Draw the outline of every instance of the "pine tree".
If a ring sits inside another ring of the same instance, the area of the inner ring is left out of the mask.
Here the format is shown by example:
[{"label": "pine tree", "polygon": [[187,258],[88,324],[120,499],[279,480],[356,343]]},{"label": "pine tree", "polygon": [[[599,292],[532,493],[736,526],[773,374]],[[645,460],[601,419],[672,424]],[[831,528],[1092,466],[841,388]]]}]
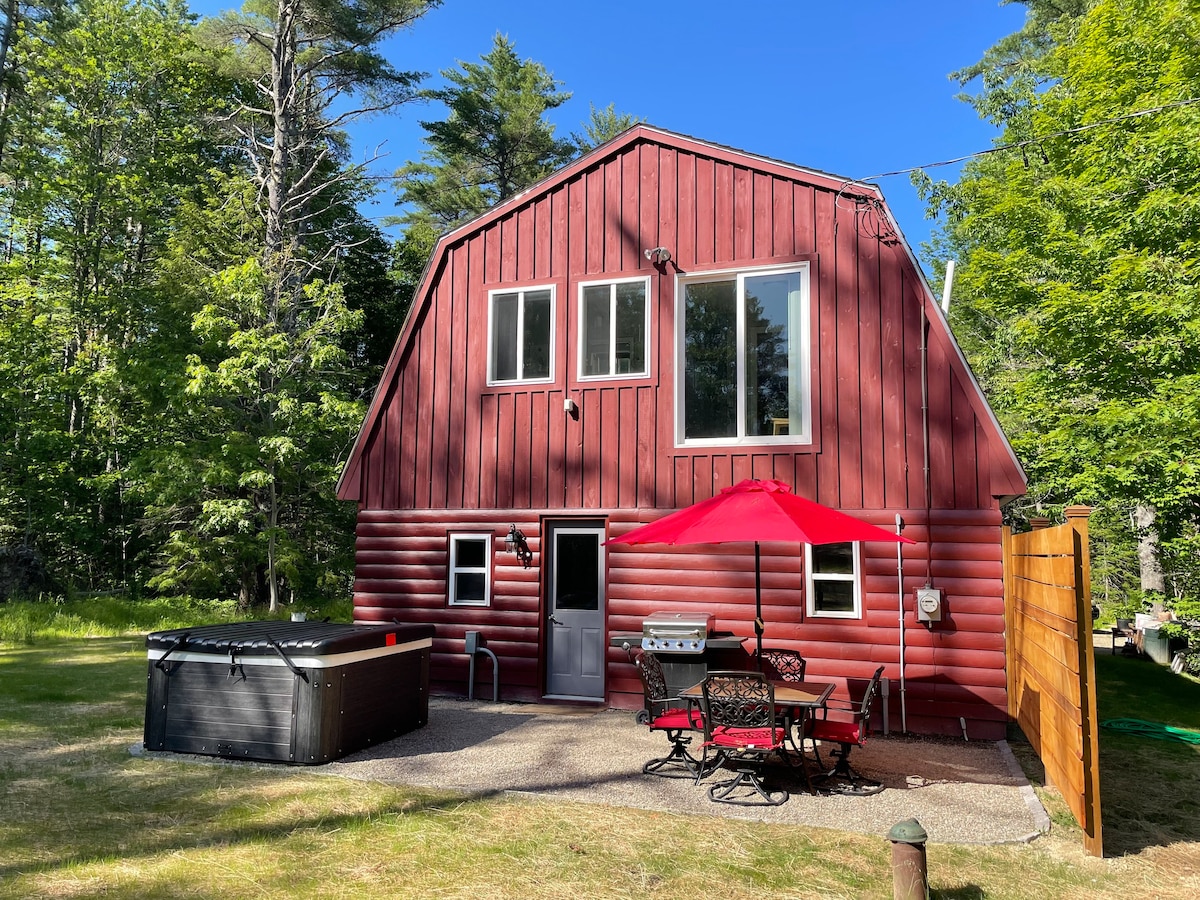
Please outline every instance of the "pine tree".
[{"label": "pine tree", "polygon": [[513,43],[498,33],[491,49],[478,63],[462,62],[458,68],[441,71],[449,85],[421,92],[424,98],[442,102],[449,111],[446,120],[422,123],[427,148],[421,161],[408,164],[396,172],[402,201],[414,207],[403,219],[409,224],[425,223],[440,232],[476,216],[542,178],[572,158],[576,148],[572,142],[557,139],[545,115],[571,98],[539,62],[519,59]]}]

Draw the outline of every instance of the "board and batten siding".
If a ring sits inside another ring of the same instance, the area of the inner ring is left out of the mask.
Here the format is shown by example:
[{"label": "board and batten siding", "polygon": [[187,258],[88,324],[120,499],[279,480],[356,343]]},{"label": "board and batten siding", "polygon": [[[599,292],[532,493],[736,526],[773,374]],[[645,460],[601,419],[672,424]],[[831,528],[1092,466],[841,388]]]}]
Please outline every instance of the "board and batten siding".
[{"label": "board and batten siding", "polygon": [[[393,380],[380,386],[386,411],[365,439],[361,463],[346,482],[365,509],[522,509],[680,508],[746,477],[782,479],[824,505],[846,510],[919,507],[924,499],[920,359],[922,312],[918,279],[902,249],[836,191],[650,144],[640,142],[449,246],[431,280],[431,302],[421,308]],[[812,385],[813,443],[805,446],[675,447],[675,276],[713,269],[790,263],[808,262],[812,321]],[[993,453],[967,391],[951,364],[952,348],[931,329],[927,354],[933,508],[988,507],[1009,490],[991,483]],[[651,308],[651,377],[580,382],[576,375],[577,295],[581,280],[649,275]],[[486,386],[488,291],[534,285],[555,287],[554,382],[542,385]],[[657,270],[641,251],[661,244],[672,250],[672,262]],[[578,405],[577,418],[562,411],[568,397]]]}]

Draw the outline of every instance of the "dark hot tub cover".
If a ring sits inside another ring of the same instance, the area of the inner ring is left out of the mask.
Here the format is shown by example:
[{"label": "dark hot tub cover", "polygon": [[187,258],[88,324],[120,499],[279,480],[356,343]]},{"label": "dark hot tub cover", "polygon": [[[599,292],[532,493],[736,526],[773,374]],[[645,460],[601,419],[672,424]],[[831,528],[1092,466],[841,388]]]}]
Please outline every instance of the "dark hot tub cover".
[{"label": "dark hot tub cover", "polygon": [[320,764],[425,725],[428,715],[428,671],[433,625],[355,625],[320,622],[235,622],[155,632],[147,636],[148,680],[144,742],[147,749],[304,764]]}]

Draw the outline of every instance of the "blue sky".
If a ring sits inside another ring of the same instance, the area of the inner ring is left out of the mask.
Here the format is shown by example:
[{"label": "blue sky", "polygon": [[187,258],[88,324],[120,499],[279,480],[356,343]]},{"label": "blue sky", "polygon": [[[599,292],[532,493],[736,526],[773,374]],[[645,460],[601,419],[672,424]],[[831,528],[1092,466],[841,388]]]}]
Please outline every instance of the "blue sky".
[{"label": "blue sky", "polygon": [[[988,46],[1021,27],[1025,9],[1018,4],[999,6],[999,0],[875,0],[836,3],[807,0],[602,0],[448,0],[411,29],[388,40],[383,49],[396,68],[430,72],[429,85],[440,83],[439,71],[487,53],[497,32],[508,35],[521,57],[540,61],[574,97],[550,115],[562,137],[580,128],[593,104],[635,114],[652,125],[853,179],[954,158],[989,147],[997,133],[955,96],[960,90],[947,73],[977,61]],[[356,158],[362,159],[380,143],[387,156],[372,168],[385,175],[422,152],[420,121],[441,118],[441,107],[411,105],[351,128]],[[906,175],[878,182],[914,251],[929,238],[931,225]],[[378,218],[396,212],[389,184],[365,214]],[[239,5],[218,0],[193,0],[192,10],[206,15]],[[940,168],[930,174],[952,180],[957,168]]]}]

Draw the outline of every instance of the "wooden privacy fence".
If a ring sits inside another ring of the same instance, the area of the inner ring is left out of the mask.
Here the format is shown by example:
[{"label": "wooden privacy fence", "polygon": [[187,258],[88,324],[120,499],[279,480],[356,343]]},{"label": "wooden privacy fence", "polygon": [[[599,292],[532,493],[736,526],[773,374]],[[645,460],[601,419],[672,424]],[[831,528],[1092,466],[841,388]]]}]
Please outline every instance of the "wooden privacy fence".
[{"label": "wooden privacy fence", "polygon": [[1085,507],[1067,507],[1067,524],[1053,528],[1041,527],[1027,533],[1013,534],[1008,526],[1003,529],[1004,579],[1009,714],[1016,720],[1044,764],[1048,781],[1058,788],[1084,832],[1084,848],[1093,856],[1102,856],[1099,768],[1094,658],[1093,654],[1087,519],[1091,509]]}]

